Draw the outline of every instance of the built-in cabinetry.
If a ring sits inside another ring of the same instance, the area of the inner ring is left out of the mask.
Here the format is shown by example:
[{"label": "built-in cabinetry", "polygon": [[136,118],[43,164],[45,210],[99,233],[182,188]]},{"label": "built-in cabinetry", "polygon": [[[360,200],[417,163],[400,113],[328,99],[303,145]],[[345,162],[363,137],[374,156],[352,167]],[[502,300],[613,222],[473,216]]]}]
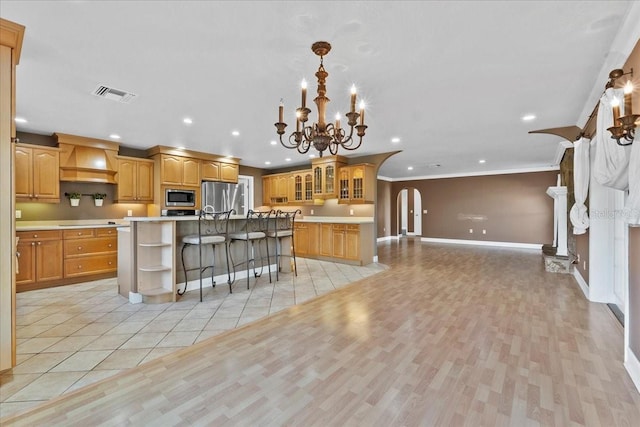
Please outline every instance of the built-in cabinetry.
[{"label": "built-in cabinetry", "polygon": [[346,165],[343,157],[337,156],[330,156],[313,160],[312,170],[303,170],[263,176],[263,204],[268,205],[298,205],[314,203],[315,199],[337,199],[340,204],[363,204],[374,203],[376,180],[374,164],[364,164]]},{"label": "built-in cabinetry", "polygon": [[312,160],[313,198],[328,199],[337,197],[338,181],[337,183],[338,169],[347,164],[344,158],[338,155],[334,156],[323,157]]},{"label": "built-in cabinetry", "polygon": [[63,278],[63,249],[62,232],[57,230],[44,230],[40,231],[25,231],[16,233],[16,237],[19,238],[17,247],[18,253],[18,272],[16,276],[16,284],[17,292],[34,288],[28,285],[43,284],[53,281],[59,280]]},{"label": "built-in cabinetry", "polygon": [[[165,205],[165,190],[170,189],[182,189],[195,190],[196,198],[196,204],[192,209],[200,209],[200,193],[199,189],[202,181],[216,181],[238,183],[239,165],[239,159],[164,146],[155,146],[147,151],[147,155],[155,162],[154,177],[154,205],[160,209],[172,208]],[[151,209],[150,214],[160,215],[160,211],[156,212]]]},{"label": "built-in cabinetry", "polygon": [[307,257],[314,257],[319,255],[320,249],[320,224],[316,223],[296,223],[295,226],[294,241],[296,256]]},{"label": "built-in cabinetry", "polygon": [[290,173],[286,173],[282,174],[276,174],[263,177],[263,203],[267,205],[283,205],[288,204],[290,200],[293,200],[293,182],[294,176]]},{"label": "built-in cabinetry", "polygon": [[15,179],[16,201],[21,202],[35,202],[56,203],[60,203],[59,166],[59,151],[57,148],[40,146],[25,144],[15,144]]},{"label": "built-in cabinetry", "polygon": [[161,154],[159,158],[160,164],[160,181],[162,185],[173,186],[187,186],[200,187],[200,164],[198,160],[187,157],[176,156],[174,155]]},{"label": "built-in cabinetry", "polygon": [[142,295],[142,302],[162,302],[175,301],[176,293],[174,289],[175,279],[175,255],[174,251],[175,221],[158,221],[156,222],[136,222],[135,227],[136,249],[137,271],[137,292]]},{"label": "built-in cabinetry", "polygon": [[200,167],[201,181],[216,181],[236,183],[238,182],[239,166],[236,164],[222,163],[218,161],[208,160],[201,160]]},{"label": "built-in cabinetry", "polygon": [[372,262],[373,256],[373,223],[358,224],[340,223],[330,223],[296,222],[294,237],[296,256],[324,259],[363,265]]},{"label": "built-in cabinetry", "polygon": [[368,164],[360,164],[341,167],[339,171],[339,186],[338,199],[339,203],[354,204],[374,203],[375,182],[374,165]]},{"label": "built-in cabinetry", "polygon": [[105,273],[115,273],[117,270],[117,234],[115,228],[83,228],[79,229],[69,229],[63,231],[64,247],[64,278],[70,278],[100,274]]},{"label": "built-in cabinetry", "polygon": [[82,281],[115,276],[117,269],[117,236],[115,227],[102,227],[100,228],[66,228],[62,230],[49,230],[19,231],[15,234],[18,239],[18,272],[16,276],[16,283],[18,292],[80,282]]},{"label": "built-in cabinetry", "polygon": [[306,170],[302,171],[297,171],[292,173],[293,190],[290,202],[297,204],[304,204],[313,202],[313,176],[311,170]]},{"label": "built-in cabinetry", "polygon": [[154,174],[154,161],[150,160],[129,157],[119,156],[118,161],[117,186],[117,202],[152,203],[154,200],[153,186]]}]

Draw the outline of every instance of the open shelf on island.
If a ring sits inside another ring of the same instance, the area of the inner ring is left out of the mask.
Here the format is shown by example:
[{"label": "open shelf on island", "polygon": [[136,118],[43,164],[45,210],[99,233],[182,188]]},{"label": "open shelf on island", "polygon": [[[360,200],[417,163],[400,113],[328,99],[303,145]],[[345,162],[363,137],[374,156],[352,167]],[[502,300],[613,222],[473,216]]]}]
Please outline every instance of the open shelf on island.
[{"label": "open shelf on island", "polygon": [[143,302],[162,302],[175,301],[175,245],[174,241],[175,229],[175,221],[155,221],[151,222],[138,222],[137,227],[137,290],[143,297]]}]

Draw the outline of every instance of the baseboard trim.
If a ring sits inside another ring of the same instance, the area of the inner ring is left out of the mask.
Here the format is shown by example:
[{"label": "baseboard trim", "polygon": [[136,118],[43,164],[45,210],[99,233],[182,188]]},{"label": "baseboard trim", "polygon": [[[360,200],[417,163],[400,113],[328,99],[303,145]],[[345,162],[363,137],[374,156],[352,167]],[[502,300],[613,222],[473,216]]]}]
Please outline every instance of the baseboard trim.
[{"label": "baseboard trim", "polygon": [[377,242],[382,242],[390,240],[398,240],[399,238],[399,236],[382,236],[384,237],[379,237],[377,238]]},{"label": "baseboard trim", "polygon": [[578,269],[574,267],[573,271],[573,275],[578,285],[583,292],[588,301],[589,299],[589,287],[587,283],[581,275]]},{"label": "baseboard trim", "polygon": [[[228,286],[227,279],[228,281],[228,276],[226,273],[217,275],[213,278],[217,286]],[[199,278],[197,279],[188,281],[186,291],[200,290],[200,283]],[[261,277],[267,277],[268,280],[269,269],[275,275],[276,269],[275,263],[269,266],[265,265]],[[247,271],[246,268],[241,270],[237,270],[235,274],[235,281],[246,279],[247,275]],[[203,277],[203,290],[207,286],[211,286],[211,276]],[[260,272],[260,267],[254,269],[250,269],[250,277],[254,278],[254,272]],[[184,282],[177,283],[177,288],[181,290],[184,286]],[[234,277],[232,272],[232,278]]]},{"label": "baseboard trim", "polygon": [[630,348],[625,348],[625,360],[624,365],[638,391],[640,392],[640,362],[633,352]]},{"label": "baseboard trim", "polygon": [[532,244],[526,243],[508,242],[486,241],[469,240],[457,239],[450,239],[434,238],[422,237],[421,240],[422,241],[434,243],[447,243],[452,244],[473,245],[501,247],[542,250],[542,244]]}]

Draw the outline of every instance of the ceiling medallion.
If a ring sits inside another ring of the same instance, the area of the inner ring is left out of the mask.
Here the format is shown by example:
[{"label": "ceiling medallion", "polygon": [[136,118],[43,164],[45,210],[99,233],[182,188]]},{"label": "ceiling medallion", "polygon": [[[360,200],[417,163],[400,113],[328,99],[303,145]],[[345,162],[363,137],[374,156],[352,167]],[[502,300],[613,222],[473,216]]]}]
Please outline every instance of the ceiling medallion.
[{"label": "ceiling medallion", "polygon": [[[367,127],[364,123],[364,104],[361,100],[359,113],[355,111],[356,97],[356,90],[354,85],[351,89],[351,96],[350,111],[346,114],[349,131],[348,137],[345,129],[341,127],[340,114],[336,114],[335,123],[326,123],[326,106],[330,100],[326,96],[326,89],[325,82],[328,75],[323,65],[323,58],[331,49],[330,43],[323,41],[317,41],[312,46],[312,51],[320,57],[320,65],[316,74],[318,85],[317,91],[318,95],[314,100],[318,111],[318,121],[310,125],[306,125],[309,118],[310,109],[306,107],[306,92],[307,86],[306,81],[302,81],[302,94],[301,107],[296,109],[296,130],[289,136],[288,140],[283,140],[282,136],[287,125],[283,120],[284,116],[284,106],[281,99],[279,110],[279,121],[275,124],[281,143],[285,148],[296,149],[301,153],[307,153],[311,147],[317,150],[321,158],[324,151],[328,149],[331,154],[336,155],[340,146],[346,150],[354,150],[360,147]],[[354,136],[354,127],[358,138]]]}]

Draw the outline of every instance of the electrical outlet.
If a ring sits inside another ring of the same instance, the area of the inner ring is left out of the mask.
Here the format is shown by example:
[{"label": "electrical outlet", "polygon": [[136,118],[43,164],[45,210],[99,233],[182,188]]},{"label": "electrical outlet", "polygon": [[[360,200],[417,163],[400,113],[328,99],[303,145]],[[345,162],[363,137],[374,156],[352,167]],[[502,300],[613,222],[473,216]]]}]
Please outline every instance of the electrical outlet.
[{"label": "electrical outlet", "polygon": [[131,210],[127,210],[127,216],[133,216],[133,211]]},{"label": "electrical outlet", "polygon": [[578,252],[577,257],[577,261],[579,264],[580,260],[580,255]]},{"label": "electrical outlet", "polygon": [[483,229],[482,232],[483,235],[486,235],[486,229]]},{"label": "electrical outlet", "polygon": [[310,215],[314,215],[314,211],[312,208],[310,211]]},{"label": "electrical outlet", "polygon": [[424,209],[423,212],[423,214],[427,214],[427,209]]},{"label": "electrical outlet", "polygon": [[15,213],[15,218],[17,219],[21,219],[21,210],[16,210]]},{"label": "electrical outlet", "polygon": [[583,269],[586,271],[587,270],[586,265],[586,261],[587,260],[583,261]]},{"label": "electrical outlet", "polygon": [[473,233],[473,229],[469,229],[469,233],[472,234]]},{"label": "electrical outlet", "polygon": [[349,212],[352,217],[354,214],[354,210],[352,209],[351,208]]}]

